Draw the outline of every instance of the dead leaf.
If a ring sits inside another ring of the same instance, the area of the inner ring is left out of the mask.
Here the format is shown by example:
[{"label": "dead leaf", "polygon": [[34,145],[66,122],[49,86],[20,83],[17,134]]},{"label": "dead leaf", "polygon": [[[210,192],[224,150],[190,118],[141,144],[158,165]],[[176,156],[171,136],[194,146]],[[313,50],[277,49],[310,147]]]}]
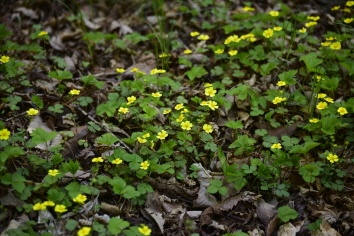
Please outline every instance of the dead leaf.
[{"label": "dead leaf", "polygon": [[295,226],[294,226],[289,222],[285,224],[280,226],[279,230],[277,235],[280,236],[296,236],[296,232],[298,232],[298,231]]},{"label": "dead leaf", "polygon": [[275,216],[278,212],[276,206],[268,203],[266,202],[261,198],[260,200],[259,198],[259,204],[257,208],[256,207],[256,212],[258,216],[265,225],[268,225],[269,223]]},{"label": "dead leaf", "polygon": [[332,228],[331,227],[327,221],[323,220],[321,225],[320,226],[321,231],[315,231],[311,232],[311,236],[342,236],[337,231]]}]

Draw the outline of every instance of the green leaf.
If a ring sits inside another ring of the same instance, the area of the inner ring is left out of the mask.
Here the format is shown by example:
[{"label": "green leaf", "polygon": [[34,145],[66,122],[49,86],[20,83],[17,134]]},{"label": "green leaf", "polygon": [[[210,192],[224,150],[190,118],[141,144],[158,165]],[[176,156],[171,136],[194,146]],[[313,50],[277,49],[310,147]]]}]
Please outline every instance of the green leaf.
[{"label": "green leaf", "polygon": [[64,58],[53,56],[49,57],[55,62],[60,69],[64,69],[68,66],[64,59]]},{"label": "green leaf", "polygon": [[277,76],[281,79],[279,80],[286,82],[286,84],[296,84],[296,80],[293,78],[297,73],[299,71],[295,70],[289,70],[291,71],[284,72]]},{"label": "green leaf", "polygon": [[93,100],[91,97],[81,96],[83,97],[79,97],[78,100],[81,106],[86,106],[94,101]]},{"label": "green leaf", "polygon": [[103,88],[105,83],[101,81],[98,81],[96,77],[92,75],[87,75],[89,76],[84,76],[81,78],[84,83],[85,88],[86,87],[92,85],[96,86],[98,89],[102,89]]},{"label": "green leaf", "polygon": [[325,79],[325,80],[321,82],[321,88],[322,88],[326,90],[335,91],[337,89],[340,79],[336,77],[335,77],[331,79]]},{"label": "green leaf", "polygon": [[63,113],[63,105],[59,104],[55,104],[54,107],[52,106],[49,107],[48,110],[53,112],[56,113]]},{"label": "green leaf", "polygon": [[189,67],[192,67],[192,62],[190,61],[185,57],[179,57],[178,62],[180,65],[185,65]]},{"label": "green leaf", "polygon": [[[57,203],[61,202],[64,198],[65,197],[65,193],[56,189],[55,189],[52,188],[47,191],[47,198],[49,201],[53,201],[53,202]],[[75,187],[78,185],[79,185],[78,183]],[[77,196],[76,194],[75,197]]]},{"label": "green leaf", "polygon": [[266,129],[258,129],[254,131],[256,132],[255,133],[260,136],[263,136],[267,134],[268,133]]},{"label": "green leaf", "polygon": [[99,105],[96,109],[96,113],[97,115],[101,115],[105,113],[106,113],[108,117],[113,117],[116,111],[119,106],[118,102],[110,102],[109,100],[109,102],[102,104]]},{"label": "green leaf", "polygon": [[55,78],[61,80],[68,79],[72,79],[73,77],[72,73],[68,71],[65,71],[58,70],[54,71],[51,71],[48,75],[48,77]]},{"label": "green leaf", "polygon": [[7,30],[6,29],[6,25],[4,24],[0,24],[0,40],[4,39],[5,37],[13,35],[12,34],[12,32]]},{"label": "green leaf", "polygon": [[50,141],[51,140],[56,137],[57,133],[54,131],[50,132],[46,132],[44,129],[40,128],[36,128],[30,135],[32,136],[32,140],[31,141],[35,144],[45,143]]},{"label": "green leaf", "polygon": [[250,90],[250,87],[247,85],[241,84],[240,83],[237,87],[230,90],[226,92],[227,94],[234,95],[238,95],[238,97],[240,100],[244,100],[246,99],[248,94]]},{"label": "green leaf", "polygon": [[119,140],[117,137],[112,135],[113,134],[107,133],[99,137],[96,141],[98,143],[100,143],[105,144],[109,146],[112,145]]},{"label": "green leaf", "polygon": [[195,78],[199,78],[204,75],[209,73],[204,69],[205,68],[198,66],[193,67],[190,71],[189,71],[184,74],[187,75],[190,80],[194,80]]},{"label": "green leaf", "polygon": [[74,160],[70,159],[69,162],[63,163],[62,165],[63,169],[65,172],[69,172],[74,175],[80,168],[80,164],[77,160],[73,161]]},{"label": "green leaf", "polygon": [[289,152],[290,153],[302,153],[304,154],[308,152],[315,147],[321,144],[316,142],[310,141],[306,142],[305,141],[304,145],[296,145],[291,148]]},{"label": "green leaf", "polygon": [[282,221],[286,223],[287,222],[291,219],[296,219],[298,216],[298,214],[296,210],[289,208],[291,207],[285,206],[281,206],[283,207],[278,208],[278,216]]},{"label": "green leaf", "polygon": [[65,227],[67,230],[72,231],[75,229],[78,224],[79,223],[75,220],[68,219],[66,224]]},{"label": "green leaf", "polygon": [[277,64],[273,63],[269,63],[261,65],[261,72],[260,70],[261,75],[266,75],[270,73],[270,71],[277,67]]},{"label": "green leaf", "polygon": [[109,184],[113,186],[113,190],[115,194],[120,194],[118,195],[122,194],[122,193],[126,186],[126,182],[121,178],[119,177],[115,177],[107,182],[109,183]]},{"label": "green leaf", "polygon": [[147,193],[150,192],[150,193],[154,191],[152,187],[151,186],[151,185],[144,183],[140,183],[137,187],[138,190],[142,195]]},{"label": "green leaf", "polygon": [[299,168],[299,173],[303,178],[306,182],[311,183],[313,183],[318,175],[320,174],[320,169],[317,165],[311,164],[307,164],[302,166]]},{"label": "green leaf", "polygon": [[321,230],[321,227],[320,227],[322,223],[322,219],[317,219],[316,221],[307,225],[306,226],[308,230],[313,231],[317,231]]},{"label": "green leaf", "polygon": [[110,233],[114,234],[115,235],[121,233],[121,231],[125,228],[130,226],[129,222],[125,221],[124,220],[119,218],[114,217],[109,220],[109,223],[107,227]]},{"label": "green leaf", "polygon": [[122,190],[123,196],[124,198],[129,199],[130,199],[140,196],[140,192],[136,191],[134,187],[130,185],[127,185],[123,191]]},{"label": "green leaf", "polygon": [[352,60],[348,58],[349,59],[347,59],[343,62],[339,63],[344,67],[348,70],[349,77],[350,76],[354,75],[354,60]]},{"label": "green leaf", "polygon": [[240,121],[231,121],[226,123],[225,126],[229,127],[233,129],[237,129],[242,128],[244,127],[242,123],[242,121],[238,120]]},{"label": "green leaf", "polygon": [[341,121],[337,118],[326,116],[321,119],[321,123],[322,127],[321,129],[325,134],[330,135],[334,135],[336,133],[336,129],[341,123]]},{"label": "green leaf", "polygon": [[36,104],[37,107],[41,109],[43,108],[44,104],[40,97],[36,95],[32,95],[32,102]]},{"label": "green leaf", "polygon": [[300,61],[304,61],[306,65],[308,71],[316,72],[315,67],[321,64],[323,61],[322,59],[318,59],[317,56],[320,54],[318,53],[309,53],[305,55],[300,57]]},{"label": "green leaf", "polygon": [[211,185],[207,187],[208,194],[209,193],[213,194],[216,193],[218,191],[218,187],[214,186],[215,185]]}]

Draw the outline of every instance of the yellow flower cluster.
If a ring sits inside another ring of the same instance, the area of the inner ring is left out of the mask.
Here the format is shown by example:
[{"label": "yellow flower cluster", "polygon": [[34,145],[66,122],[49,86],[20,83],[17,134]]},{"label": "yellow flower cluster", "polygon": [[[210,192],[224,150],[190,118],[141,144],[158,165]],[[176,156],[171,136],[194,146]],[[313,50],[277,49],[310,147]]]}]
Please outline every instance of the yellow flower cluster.
[{"label": "yellow flower cluster", "polygon": [[48,35],[48,32],[44,31],[42,31],[37,35],[40,36]]},{"label": "yellow flower cluster", "polygon": [[224,51],[224,49],[218,49],[214,51],[216,55],[217,54],[222,54]]},{"label": "yellow flower cluster", "polygon": [[238,52],[238,50],[232,50],[227,53],[231,56],[235,56]]},{"label": "yellow flower cluster", "polygon": [[316,106],[317,109],[322,110],[326,108],[327,108],[328,104],[325,102],[319,102]]},{"label": "yellow flower cluster", "polygon": [[154,93],[150,94],[152,95],[152,97],[158,98],[162,96],[163,95],[159,92]]},{"label": "yellow flower cluster", "polygon": [[127,104],[131,104],[135,102],[136,101],[136,97],[134,96],[129,96],[131,97],[127,97],[127,102],[128,100]]},{"label": "yellow flower cluster", "polygon": [[306,33],[307,31],[307,29],[303,27],[303,28],[298,31],[301,33]]},{"label": "yellow flower cluster", "polygon": [[212,87],[207,87],[204,92],[205,94],[206,95],[212,97],[214,97],[217,91],[218,90],[216,90]]},{"label": "yellow flower cluster", "polygon": [[317,21],[321,18],[318,16],[308,16],[307,19],[315,21]]},{"label": "yellow flower cluster", "polygon": [[122,68],[118,68],[117,67],[116,72],[120,73],[124,73],[126,70]]},{"label": "yellow flower cluster", "polygon": [[279,16],[279,12],[277,11],[270,11],[269,14],[270,15],[274,17]]},{"label": "yellow flower cluster", "polygon": [[194,126],[193,125],[190,121],[186,121],[181,123],[181,128],[184,130],[192,130],[190,129]]},{"label": "yellow flower cluster", "polygon": [[219,108],[219,105],[218,107],[217,102],[213,101],[203,101],[199,104],[202,106],[208,106],[211,110],[215,110],[215,109]]},{"label": "yellow flower cluster", "polygon": [[207,35],[202,34],[197,38],[200,40],[205,41],[209,39],[210,37]]},{"label": "yellow flower cluster", "polygon": [[226,43],[226,45],[232,42],[236,42],[236,43],[241,41],[242,39],[237,36],[239,35],[232,35],[227,38],[226,39],[224,42],[225,45]]},{"label": "yellow flower cluster", "polygon": [[168,135],[168,133],[164,130],[160,131],[162,132],[158,132],[157,137],[156,135],[157,138],[163,140],[161,139],[165,139]]},{"label": "yellow flower cluster", "polygon": [[86,236],[90,234],[91,230],[91,228],[89,227],[85,227],[81,228],[79,231],[78,229],[77,236]]},{"label": "yellow flower cluster", "polygon": [[193,52],[191,50],[187,49],[185,51],[184,49],[184,54],[191,54]]},{"label": "yellow flower cluster", "polygon": [[212,133],[213,129],[211,125],[207,124],[204,124],[203,126],[203,130],[208,133]]},{"label": "yellow flower cluster", "polygon": [[287,83],[283,81],[279,81],[277,84],[277,86],[285,86],[286,84]]},{"label": "yellow flower cluster", "polygon": [[119,113],[127,114],[129,111],[129,109],[128,108],[120,107],[118,110]]},{"label": "yellow flower cluster", "polygon": [[312,119],[310,119],[309,122],[312,123],[318,123],[320,121],[318,119],[314,118]]},{"label": "yellow flower cluster", "polygon": [[352,22],[354,19],[352,18],[347,18],[343,20],[343,22],[348,24]]},{"label": "yellow flower cluster", "polygon": [[147,141],[146,137],[147,138],[150,137],[150,133],[145,133],[147,134],[142,135],[142,137],[137,137],[138,142],[141,143],[146,143]]},{"label": "yellow flower cluster", "polygon": [[192,32],[189,34],[193,37],[200,35],[200,33],[198,32]]},{"label": "yellow flower cluster", "polygon": [[281,149],[282,147],[283,146],[279,143],[276,143],[272,145],[271,148],[272,149]]},{"label": "yellow flower cluster", "polygon": [[273,27],[273,30],[276,31],[281,31],[282,29],[282,27]]},{"label": "yellow flower cluster", "polygon": [[48,173],[48,175],[55,176],[59,174],[59,171],[56,169],[52,169],[54,170],[49,170]]},{"label": "yellow flower cluster", "polygon": [[338,113],[340,113],[340,115],[344,115],[348,113],[347,109],[343,107],[339,107],[337,110]]},{"label": "yellow flower cluster", "polygon": [[164,54],[159,55],[159,58],[163,58],[171,56],[169,55],[171,54],[167,54],[163,53]]}]

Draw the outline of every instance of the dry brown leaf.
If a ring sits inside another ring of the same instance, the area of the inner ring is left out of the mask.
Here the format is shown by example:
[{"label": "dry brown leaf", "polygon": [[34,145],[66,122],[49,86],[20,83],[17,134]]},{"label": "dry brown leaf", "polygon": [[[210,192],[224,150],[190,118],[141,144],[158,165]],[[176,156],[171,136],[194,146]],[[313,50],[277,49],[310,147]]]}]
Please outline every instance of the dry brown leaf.
[{"label": "dry brown leaf", "polygon": [[268,225],[269,223],[274,217],[277,213],[278,212],[276,206],[268,203],[266,202],[261,198],[260,200],[259,198],[259,204],[257,208],[256,207],[256,212],[258,216],[265,225]]},{"label": "dry brown leaf", "polygon": [[122,212],[117,206],[113,205],[103,202],[102,201],[100,209],[108,213],[110,213],[116,215],[121,215],[122,213]]},{"label": "dry brown leaf", "polygon": [[324,220],[320,226],[321,231],[315,231],[311,232],[311,236],[341,236],[341,234],[340,234],[329,225],[327,221]]},{"label": "dry brown leaf", "polygon": [[298,232],[298,231],[295,226],[294,226],[289,222],[285,224],[280,226],[279,230],[277,235],[280,236],[296,236],[296,232]]}]

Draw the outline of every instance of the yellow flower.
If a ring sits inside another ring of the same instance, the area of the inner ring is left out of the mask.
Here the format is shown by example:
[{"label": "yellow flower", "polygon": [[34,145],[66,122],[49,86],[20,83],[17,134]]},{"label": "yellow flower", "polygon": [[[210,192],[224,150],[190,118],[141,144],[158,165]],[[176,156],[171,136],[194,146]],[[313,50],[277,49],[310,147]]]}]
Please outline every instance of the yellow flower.
[{"label": "yellow flower", "polygon": [[146,138],[150,137],[150,133],[145,133],[147,134],[142,135],[142,138]]},{"label": "yellow flower", "polygon": [[252,37],[248,39],[248,41],[253,42],[257,40],[255,37]]},{"label": "yellow flower", "polygon": [[184,54],[191,54],[193,52],[191,50],[187,49],[185,51],[184,49]]},{"label": "yellow flower", "polygon": [[138,137],[137,139],[139,143],[144,143],[148,141],[144,138]]},{"label": "yellow flower", "polygon": [[280,99],[282,100],[280,101],[286,101],[288,99],[284,97]]},{"label": "yellow flower", "polygon": [[271,29],[269,28],[263,32],[263,36],[266,38],[269,38],[273,36],[274,31]]},{"label": "yellow flower", "polygon": [[339,42],[334,42],[336,43],[332,43],[330,46],[331,49],[335,50],[339,50],[341,47],[341,43]]},{"label": "yellow flower", "polygon": [[9,62],[10,58],[11,57],[5,56],[1,56],[0,61],[0,62],[5,63]]},{"label": "yellow flower", "polygon": [[331,45],[331,43],[329,42],[325,42],[321,43],[321,45],[326,47],[327,46]]},{"label": "yellow flower", "polygon": [[339,6],[335,6],[330,9],[332,10],[337,10],[341,7]]},{"label": "yellow flower", "polygon": [[140,70],[137,68],[133,68],[129,71],[134,72],[138,72]]},{"label": "yellow flower", "polygon": [[184,108],[184,104],[182,102],[181,104],[177,104],[175,107],[176,110],[182,110],[180,109]]},{"label": "yellow flower", "polygon": [[122,68],[118,68],[117,67],[116,72],[120,73],[124,73],[125,71],[126,70]]},{"label": "yellow flower", "polygon": [[328,98],[323,99],[330,103],[334,103],[333,99],[328,97]]},{"label": "yellow flower", "polygon": [[49,170],[48,173],[48,175],[55,176],[59,174],[59,171],[56,169],[52,169],[54,170]]},{"label": "yellow flower", "polygon": [[354,19],[353,18],[347,18],[343,20],[345,24],[346,23],[348,24],[351,23]]},{"label": "yellow flower", "polygon": [[190,129],[194,126],[193,125],[190,121],[186,121],[181,123],[181,128],[184,130],[192,130]]},{"label": "yellow flower", "polygon": [[319,120],[315,118],[311,119],[310,118],[309,122],[314,123],[315,123],[319,122]]},{"label": "yellow flower", "polygon": [[273,30],[276,31],[281,31],[282,29],[282,27],[273,27]]},{"label": "yellow flower", "polygon": [[65,205],[56,205],[54,211],[60,213],[66,212],[67,210]]},{"label": "yellow flower", "polygon": [[43,36],[48,34],[49,33],[45,31],[41,31],[38,35],[39,36]]},{"label": "yellow flower", "polygon": [[143,224],[140,225],[142,226],[138,228],[138,231],[142,234],[146,236],[149,236],[151,234],[152,230],[148,228],[149,227]]},{"label": "yellow flower", "polygon": [[282,147],[283,146],[279,143],[275,143],[277,144],[273,144],[271,147],[271,149],[281,149]]},{"label": "yellow flower", "polygon": [[333,36],[326,38],[326,40],[331,41],[335,40],[337,38],[335,37],[331,37]]},{"label": "yellow flower", "polygon": [[204,124],[203,126],[203,130],[208,133],[212,133],[213,131],[212,126],[208,124]]},{"label": "yellow flower", "polygon": [[171,109],[166,109],[168,110],[164,110],[163,113],[163,114],[167,114],[171,112]]},{"label": "yellow flower", "polygon": [[350,13],[352,11],[348,8],[345,8],[342,10],[341,11]]},{"label": "yellow flower", "polygon": [[319,93],[317,96],[317,98],[325,98],[327,95],[324,93]]},{"label": "yellow flower", "polygon": [[127,102],[128,100],[127,104],[132,104],[135,100],[136,102],[136,97],[134,96],[129,96],[131,97],[127,97]]},{"label": "yellow flower", "polygon": [[330,153],[327,155],[327,160],[328,160],[332,163],[339,161],[339,159],[337,155],[332,155],[334,154]]},{"label": "yellow flower", "polygon": [[137,73],[145,75],[146,73],[141,71],[137,71]]},{"label": "yellow flower", "polygon": [[206,95],[212,97],[214,97],[217,91],[212,87],[207,87],[209,88],[206,88],[204,92],[205,94]]},{"label": "yellow flower", "polygon": [[176,118],[177,123],[178,122],[182,122],[185,117],[182,113],[177,120]]},{"label": "yellow flower", "polygon": [[235,56],[238,52],[238,50],[232,50],[227,53],[231,56]]},{"label": "yellow flower", "polygon": [[274,17],[279,16],[279,12],[277,11],[270,11],[269,14]]},{"label": "yellow flower", "polygon": [[209,104],[209,102],[207,101],[203,101],[199,104],[202,106],[208,106]]},{"label": "yellow flower", "polygon": [[79,95],[80,94],[80,90],[73,89],[68,93],[71,95]]},{"label": "yellow flower", "polygon": [[192,32],[189,34],[193,37],[197,36],[201,33],[197,32]]},{"label": "yellow flower", "polygon": [[150,71],[151,76],[152,75],[160,73],[166,73],[166,70],[160,69],[154,69]]},{"label": "yellow flower", "polygon": [[28,115],[34,115],[38,114],[39,111],[33,108],[30,108],[30,109],[26,111]]},{"label": "yellow flower", "polygon": [[189,110],[185,108],[180,112],[183,113],[188,113],[189,111]]},{"label": "yellow flower", "polygon": [[162,58],[170,56],[170,54],[166,54],[164,53],[158,56],[161,58]]},{"label": "yellow flower", "polygon": [[324,109],[329,105],[325,102],[319,102],[316,106],[316,108],[320,110]]},{"label": "yellow flower", "polygon": [[301,33],[306,33],[307,31],[307,29],[303,27],[303,28],[298,31]]},{"label": "yellow flower", "polygon": [[321,18],[318,16],[308,16],[307,19],[315,21],[319,20]]},{"label": "yellow flower", "polygon": [[93,157],[92,162],[96,163],[94,162],[102,162],[105,160],[101,157],[96,157],[98,158],[94,158]]},{"label": "yellow flower", "polygon": [[279,81],[277,84],[277,86],[285,86],[286,84],[287,83],[283,81]]},{"label": "yellow flower", "polygon": [[224,44],[228,44],[232,42],[237,42],[241,41],[241,38],[238,37],[238,35],[231,35],[233,36],[229,36],[224,42]]},{"label": "yellow flower", "polygon": [[118,165],[122,163],[123,162],[120,158],[116,158],[116,159],[112,161],[112,164],[114,164]]},{"label": "yellow flower", "polygon": [[272,101],[273,104],[277,104],[282,102],[283,100],[283,98],[279,97],[275,97]]},{"label": "yellow flower", "polygon": [[341,107],[340,106],[337,110],[338,113],[339,111],[340,115],[344,115],[348,113],[346,109],[347,108]]},{"label": "yellow flower", "polygon": [[205,82],[204,87],[211,87],[213,85],[210,83],[206,83]]},{"label": "yellow flower", "polygon": [[318,24],[316,23],[318,22],[313,21],[311,22],[309,22],[305,24],[305,27],[310,27]]},{"label": "yellow flower", "polygon": [[85,195],[80,194],[78,195],[74,198],[73,197],[73,201],[78,203],[81,204],[85,204],[83,203],[87,200],[87,196]]},{"label": "yellow flower", "polygon": [[202,34],[197,38],[200,40],[204,40],[205,41],[209,39],[210,37],[208,35],[204,35]]},{"label": "yellow flower", "polygon": [[42,203],[36,203],[32,208],[32,209],[37,211],[40,210],[46,210],[46,205],[45,205]]},{"label": "yellow flower", "polygon": [[55,203],[51,201],[46,201],[42,203],[46,206],[55,206]]},{"label": "yellow flower", "polygon": [[214,101],[209,101],[208,104],[207,104],[210,109],[214,110],[220,107],[216,104],[218,103]]},{"label": "yellow flower", "polygon": [[11,133],[10,131],[6,129],[2,129],[1,131],[0,129],[0,140],[5,140],[9,139]]},{"label": "yellow flower", "polygon": [[347,1],[346,4],[346,6],[350,6],[349,7],[354,5],[354,1]]},{"label": "yellow flower", "polygon": [[86,236],[90,234],[91,228],[89,227],[85,227],[81,228],[79,231],[78,229],[77,236]]},{"label": "yellow flower", "polygon": [[320,81],[325,79],[320,76],[319,76],[314,77],[318,80],[316,81]]},{"label": "yellow flower", "polygon": [[161,139],[165,139],[168,135],[168,133],[164,130],[160,131],[162,132],[158,132],[157,137],[156,135],[157,138],[163,140]]},{"label": "yellow flower", "polygon": [[145,161],[140,164],[140,169],[147,170],[150,164],[149,161]]},{"label": "yellow flower", "polygon": [[242,10],[247,11],[255,11],[255,9],[247,6],[246,5],[243,9],[242,7]]},{"label": "yellow flower", "polygon": [[224,51],[224,49],[219,49],[214,51],[216,55],[217,54],[222,54]]},{"label": "yellow flower", "polygon": [[162,96],[163,95],[159,92],[155,92],[157,93],[152,93],[152,96],[158,98]]},{"label": "yellow flower", "polygon": [[128,113],[129,111],[129,109],[128,108],[120,107],[118,111],[119,112],[123,113],[124,114]]}]

